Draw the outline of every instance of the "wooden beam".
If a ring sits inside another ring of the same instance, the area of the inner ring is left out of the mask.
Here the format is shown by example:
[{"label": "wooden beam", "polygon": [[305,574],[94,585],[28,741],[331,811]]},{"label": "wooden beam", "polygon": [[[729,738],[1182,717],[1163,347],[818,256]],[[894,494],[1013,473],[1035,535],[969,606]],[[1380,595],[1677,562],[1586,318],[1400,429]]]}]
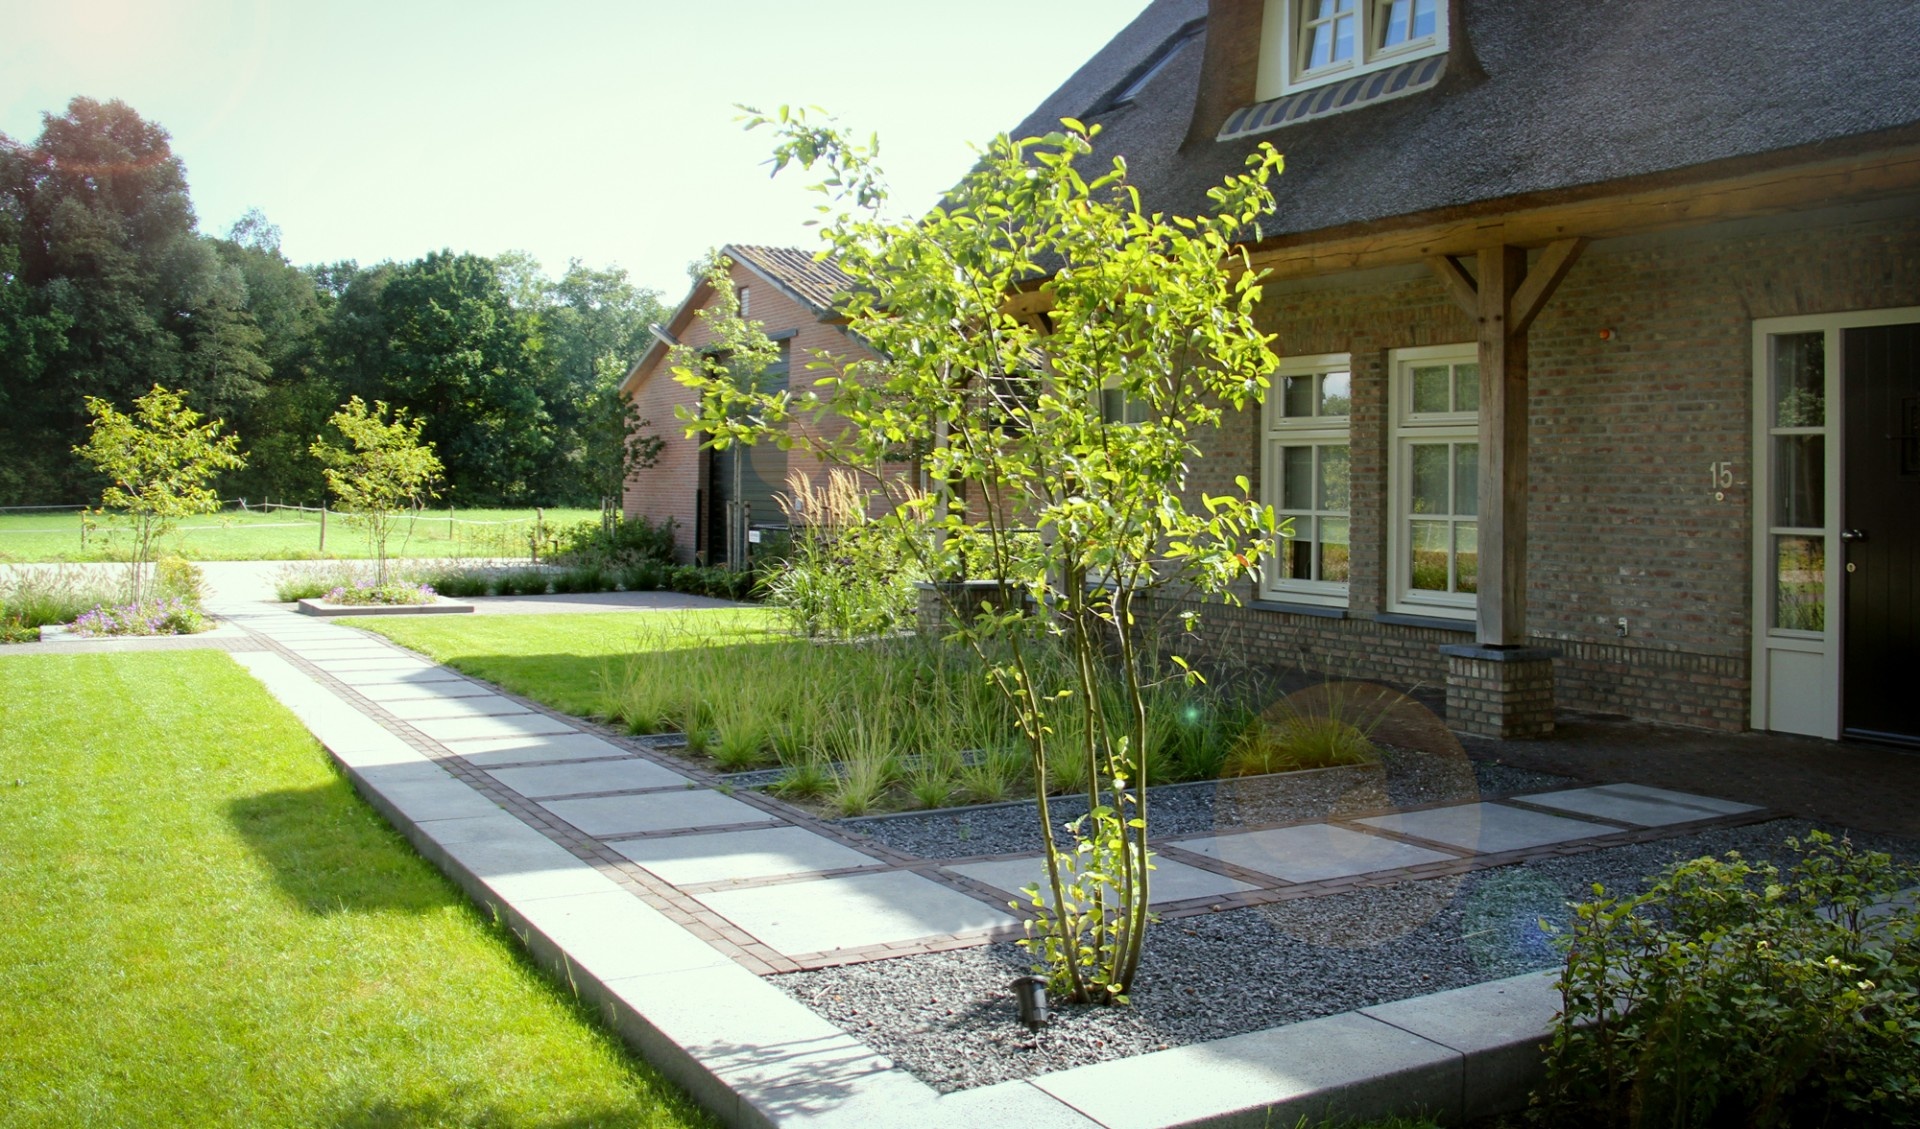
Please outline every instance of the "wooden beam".
[{"label": "wooden beam", "polygon": [[1446,288],[1453,299],[1468,316],[1478,318],[1480,311],[1480,301],[1477,283],[1457,257],[1450,255],[1428,257],[1427,262],[1434,273]]},{"label": "wooden beam", "polygon": [[1589,242],[1584,236],[1554,242],[1544,249],[1515,293],[1508,315],[1508,336],[1524,335],[1533,321],[1578,259]]},{"label": "wooden beam", "polygon": [[1277,280],[1416,263],[1446,255],[1467,255],[1489,245],[1514,245],[1535,248],[1573,237],[1610,238],[1842,204],[1920,196],[1920,144],[1897,149],[1713,179],[1671,183],[1672,175],[1649,186],[1650,177],[1559,194],[1552,200],[1525,197],[1491,201],[1460,208],[1277,237],[1250,251],[1251,264]]},{"label": "wooden beam", "polygon": [[1477,640],[1485,646],[1521,646],[1527,639],[1526,565],[1528,477],[1528,356],[1526,333],[1512,333],[1510,315],[1527,267],[1527,251],[1514,245],[1483,248],[1478,255],[1480,398],[1479,425],[1478,601]]}]

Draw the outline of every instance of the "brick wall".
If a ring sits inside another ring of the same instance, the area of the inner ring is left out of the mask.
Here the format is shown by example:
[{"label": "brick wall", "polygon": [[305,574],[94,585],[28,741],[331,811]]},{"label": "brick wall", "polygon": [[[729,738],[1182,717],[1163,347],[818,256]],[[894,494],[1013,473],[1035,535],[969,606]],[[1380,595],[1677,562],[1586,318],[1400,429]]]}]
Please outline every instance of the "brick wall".
[{"label": "brick wall", "polygon": [[[693,407],[695,396],[671,377],[663,354],[640,368],[630,395],[641,413],[666,443],[656,464],[638,472],[626,483],[622,508],[628,517],[644,517],[656,523],[672,518],[677,524],[677,555],[684,563],[693,560],[698,498],[707,461],[696,440],[688,438],[675,415],[675,406]],[[751,287],[750,316],[770,334],[798,330],[789,340],[790,386],[797,390],[822,374],[808,372],[808,364],[819,353],[845,360],[853,356],[868,357],[873,355],[835,326],[820,322],[817,314],[747,267],[736,264],[731,271],[734,287]],[[703,298],[677,311],[670,329],[679,340],[696,347],[710,340],[695,312],[711,303]],[[826,472],[817,459],[797,450],[788,453],[788,473],[803,472],[820,481]],[[782,522],[781,515],[755,515],[755,521]]]},{"label": "brick wall", "polygon": [[[1534,643],[1559,651],[1555,672],[1560,705],[1722,729],[1743,729],[1748,713],[1752,552],[1751,322],[1759,318],[1912,305],[1920,275],[1920,219],[1804,217],[1594,244],[1540,315],[1531,332],[1529,630]],[[1225,657],[1438,686],[1447,674],[1436,645],[1472,640],[1470,633],[1376,622],[1388,604],[1388,350],[1474,340],[1474,327],[1425,273],[1408,269],[1329,283],[1273,286],[1263,302],[1262,323],[1283,355],[1352,354],[1352,584],[1344,619],[1254,607],[1206,609],[1200,649]],[[1258,411],[1231,416],[1197,464],[1194,491],[1225,492],[1241,473],[1258,483]],[[1708,464],[1730,460],[1736,484],[1716,499]],[[1625,639],[1613,626],[1620,616],[1629,620]]]}]

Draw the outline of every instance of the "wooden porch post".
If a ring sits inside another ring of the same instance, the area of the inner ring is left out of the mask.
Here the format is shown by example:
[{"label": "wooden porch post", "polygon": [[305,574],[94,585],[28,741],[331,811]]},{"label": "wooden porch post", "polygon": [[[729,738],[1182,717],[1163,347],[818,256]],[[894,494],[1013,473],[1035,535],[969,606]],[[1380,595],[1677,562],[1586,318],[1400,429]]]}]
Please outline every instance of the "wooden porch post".
[{"label": "wooden porch post", "polygon": [[1444,255],[1429,262],[1458,304],[1477,321],[1480,370],[1478,551],[1479,555],[1477,642],[1484,647],[1523,647],[1527,637],[1526,567],[1528,479],[1528,327],[1586,247],[1584,239],[1567,239],[1548,245],[1530,272],[1525,249],[1501,244],[1478,251],[1476,276],[1470,276],[1456,259]]},{"label": "wooden porch post", "polygon": [[1519,247],[1499,246],[1479,250],[1478,304],[1480,381],[1479,446],[1479,586],[1477,640],[1483,646],[1520,646],[1526,638],[1526,553],[1528,482],[1528,346],[1526,334],[1509,330],[1511,301],[1526,270],[1526,252]]}]

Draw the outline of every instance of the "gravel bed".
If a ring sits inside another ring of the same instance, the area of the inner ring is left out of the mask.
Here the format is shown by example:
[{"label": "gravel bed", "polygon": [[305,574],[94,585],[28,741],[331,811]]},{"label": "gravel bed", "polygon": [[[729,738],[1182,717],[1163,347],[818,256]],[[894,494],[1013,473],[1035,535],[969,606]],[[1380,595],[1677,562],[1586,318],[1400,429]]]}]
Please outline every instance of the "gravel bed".
[{"label": "gravel bed", "polygon": [[[1566,785],[1566,778],[1491,763],[1384,748],[1380,767],[1359,766],[1150,788],[1149,817],[1155,837],[1183,835],[1230,827],[1316,819],[1453,800],[1485,798]],[[924,813],[839,819],[839,827],[887,847],[928,858],[954,858],[1041,850],[1033,802]],[[1056,822],[1067,822],[1086,812],[1085,796],[1053,798],[1049,809]]]},{"label": "gravel bed", "polygon": [[[1782,857],[1781,841],[1814,825],[1783,820],[1505,867],[1457,878],[1415,882],[1163,922],[1153,928],[1129,1007],[1059,1009],[1055,1023],[1034,1036],[1015,1022],[1008,982],[1030,970],[1025,952],[1009,944],[772,977],[771,983],[944,1093],[1219,1038],[1554,966],[1559,958],[1537,922],[1564,920],[1567,901],[1588,898],[1594,881],[1623,892],[1673,860],[1738,850],[1749,858]],[[1915,844],[1855,835],[1856,845],[1913,857]]]}]

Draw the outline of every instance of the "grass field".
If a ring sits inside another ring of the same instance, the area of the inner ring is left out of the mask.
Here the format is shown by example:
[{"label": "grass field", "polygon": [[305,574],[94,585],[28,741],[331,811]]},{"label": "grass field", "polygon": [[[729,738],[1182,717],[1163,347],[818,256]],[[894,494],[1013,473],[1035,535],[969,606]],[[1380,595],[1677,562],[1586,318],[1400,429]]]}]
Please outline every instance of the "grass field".
[{"label": "grass field", "polygon": [[622,675],[625,657],[638,653],[731,643],[792,643],[773,611],[761,608],[501,616],[371,617],[357,624],[450,666],[576,716],[606,715],[611,704],[605,691],[606,680]]},{"label": "grass field", "polygon": [[25,656],[0,659],[0,992],[0,1129],[118,1126],[711,1126],[691,1100],[632,1057],[356,796],[304,729],[223,653]]},{"label": "grass field", "polygon": [[[321,546],[321,524],[319,512],[282,509],[228,510],[186,519],[159,549],[160,555],[177,554],[192,560],[282,560],[328,558],[364,559],[370,556],[366,534],[339,514],[327,514],[324,552]],[[527,557],[534,510],[463,510],[423,510],[415,521],[399,523],[389,544],[389,554],[401,557]],[[125,559],[127,538],[111,521],[100,519],[83,537],[84,517],[79,511],[0,512],[0,562],[99,561]],[[543,517],[550,528],[600,518],[598,509],[546,509]]]}]

